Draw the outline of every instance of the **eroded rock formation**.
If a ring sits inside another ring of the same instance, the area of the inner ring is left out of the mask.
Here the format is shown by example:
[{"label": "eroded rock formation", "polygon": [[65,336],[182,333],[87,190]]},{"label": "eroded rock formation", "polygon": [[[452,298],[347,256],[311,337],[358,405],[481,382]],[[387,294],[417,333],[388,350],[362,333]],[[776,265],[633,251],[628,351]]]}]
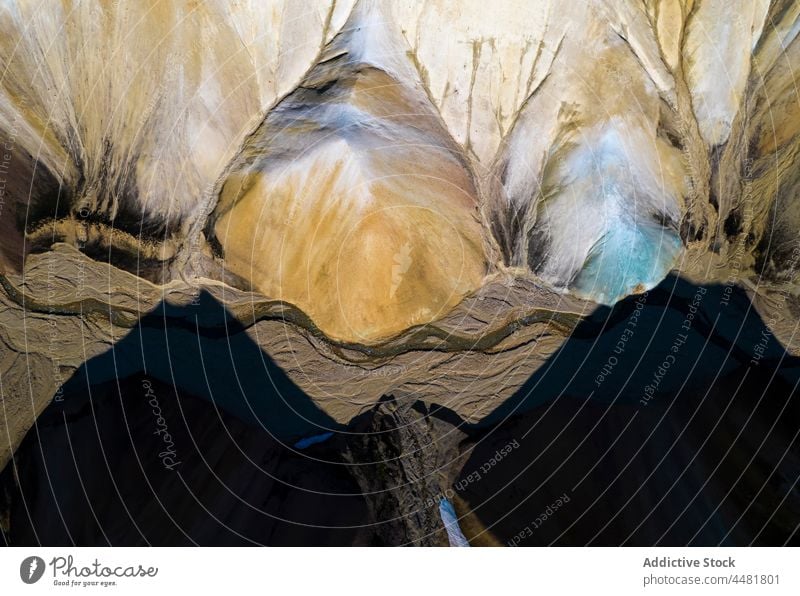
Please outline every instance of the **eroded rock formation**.
[{"label": "eroded rock formation", "polygon": [[[245,424],[256,424],[280,444],[320,430],[341,432],[388,398],[446,408],[467,425],[494,424],[567,394],[614,406],[635,404],[682,332],[685,336],[672,370],[690,370],[693,357],[706,359],[707,381],[768,361],[783,384],[797,382],[792,356],[797,355],[800,114],[793,70],[800,62],[800,3],[793,0],[598,0],[582,3],[503,0],[487,14],[485,3],[366,0],[199,2],[183,1],[34,3],[20,0],[0,6],[0,375],[3,409],[2,467],[49,404],[60,404],[70,379],[83,379],[88,389],[141,374],[211,403]],[[629,327],[636,334],[637,358],[611,384],[604,369]],[[399,429],[387,444],[351,443],[349,453],[406,448],[409,440]],[[353,504],[356,517],[393,505],[412,515],[397,498]],[[658,389],[661,400],[681,394],[685,377],[673,373]],[[400,525],[387,534],[422,544],[431,533]],[[418,497],[434,490],[427,484],[407,493]],[[355,532],[346,539],[359,543],[375,539]]]}]

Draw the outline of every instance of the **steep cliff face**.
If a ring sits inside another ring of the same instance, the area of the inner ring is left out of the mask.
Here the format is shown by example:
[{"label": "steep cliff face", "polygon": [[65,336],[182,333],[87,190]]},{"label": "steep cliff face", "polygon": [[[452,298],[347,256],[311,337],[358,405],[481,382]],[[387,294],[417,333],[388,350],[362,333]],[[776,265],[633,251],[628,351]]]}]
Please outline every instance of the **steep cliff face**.
[{"label": "steep cliff face", "polygon": [[746,272],[764,264],[777,276],[794,228],[795,98],[791,75],[798,7],[792,2],[604,2],[555,7],[551,2],[501,2],[492,18],[482,18],[478,6],[365,0],[354,2],[138,3],[134,6],[68,3],[38,11],[29,2],[8,3],[1,10],[3,75],[0,132],[13,173],[4,187],[3,263],[19,272],[25,254],[65,240],[96,256],[116,251],[118,264],[161,282],[182,274],[219,277],[226,266],[230,281],[297,304],[333,336],[367,343],[442,316],[497,266],[527,269],[545,283],[606,305],[657,283],[672,268],[716,267],[724,280],[732,264]]},{"label": "steep cliff face", "polygon": [[212,221],[228,269],[266,295],[291,302],[306,311],[323,331],[333,338],[368,342],[441,317],[481,284],[486,264],[477,192],[466,162],[427,96],[391,22],[376,5],[362,2],[295,91],[281,101],[247,142],[226,181]]},{"label": "steep cliff face", "polygon": [[[294,86],[347,15],[330,2],[147,2],[128,3],[82,2],[47,3],[13,2],[0,6],[0,61],[3,65],[0,108],[0,135],[12,157],[16,184],[7,197],[3,229],[31,232],[27,245],[46,246],[54,237],[74,242],[124,243],[129,252],[160,260],[171,258],[187,244],[215,201],[215,184],[250,130],[259,122],[267,108]],[[4,251],[6,263],[17,263],[24,248],[20,239]],[[36,164],[32,171],[15,171],[31,160]]]},{"label": "steep cliff face", "polygon": [[[727,374],[767,358],[788,384],[797,372],[783,360],[797,353],[800,112],[794,72],[800,63],[800,3],[795,0],[500,1],[495,3],[400,0],[243,0],[37,3],[19,0],[0,4],[0,377],[6,435],[0,451],[1,466],[68,380],[91,369],[90,386],[141,373],[217,404],[232,416],[263,425],[282,441],[346,427],[386,396],[446,406],[469,425],[558,398],[560,390],[542,380],[553,369],[575,395],[594,395],[596,349],[619,358],[620,321],[646,311],[649,333],[666,345],[642,342],[626,383],[602,399],[636,400],[651,374],[649,359],[663,363],[675,338],[661,326],[689,324],[692,355],[710,359]],[[590,363],[588,376],[557,366],[566,358],[574,368]],[[660,390],[680,394],[682,378],[673,377]],[[399,506],[368,500],[369,511]],[[366,442],[351,451],[391,448]],[[392,446],[412,439],[393,430]],[[762,316],[757,325],[743,325],[752,311]]]},{"label": "steep cliff face", "polygon": [[688,178],[680,153],[661,128],[662,113],[675,105],[675,83],[659,56],[654,33],[640,8],[615,11],[609,6],[597,5],[587,9],[576,6],[555,17],[554,50],[507,140],[496,165],[497,185],[494,226],[505,245],[506,260],[511,264],[530,268],[549,283],[603,303],[613,303],[622,296],[654,286],[675,264],[682,247],[678,229]]}]

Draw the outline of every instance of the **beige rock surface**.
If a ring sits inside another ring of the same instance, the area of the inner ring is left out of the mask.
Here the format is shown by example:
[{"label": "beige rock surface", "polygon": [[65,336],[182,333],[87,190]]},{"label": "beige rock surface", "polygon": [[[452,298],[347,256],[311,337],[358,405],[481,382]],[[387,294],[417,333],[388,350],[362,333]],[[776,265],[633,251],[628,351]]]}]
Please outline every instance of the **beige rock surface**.
[{"label": "beige rock surface", "polygon": [[[413,72],[413,65],[401,55],[387,60],[383,44],[392,39],[390,30],[372,26],[366,41],[357,35],[377,17],[362,10],[351,17],[342,33],[330,44],[296,91],[281,101],[247,142],[222,191],[213,229],[222,247],[227,268],[267,296],[288,301],[304,310],[329,337],[368,343],[443,316],[481,283],[487,268],[477,192],[467,165],[417,80],[401,81],[392,73]],[[372,46],[373,35],[382,45]]]},{"label": "beige rock surface", "polygon": [[[53,252],[30,257],[24,276],[1,277],[0,339],[4,347],[0,361],[3,413],[0,428],[6,429],[0,452],[0,467],[59,389],[84,362],[103,353],[136,330],[138,322],[162,304],[175,309],[175,325],[186,317],[193,326],[228,329],[214,343],[223,359],[230,350],[229,342],[244,334],[272,358],[321,409],[339,423],[347,423],[358,414],[372,407],[383,394],[394,394],[447,405],[471,421],[477,421],[497,407],[555,350],[590,305],[540,289],[529,280],[501,277],[494,279],[435,324],[415,328],[372,347],[331,341],[302,312],[289,305],[210,280],[198,279],[190,286],[181,280],[160,286],[86,257],[68,245],[58,244]],[[205,291],[243,327],[238,331],[213,314],[195,321],[192,306]],[[119,361],[114,370],[126,371],[126,362]],[[180,346],[176,346],[175,367],[181,359]],[[198,373],[205,364],[195,361]],[[161,381],[172,382],[168,375]]]},{"label": "beige rock surface", "polygon": [[[698,282],[743,285],[782,345],[796,354],[798,231],[800,227],[800,117],[795,72],[800,62],[799,1],[633,0],[574,3],[504,0],[495,3],[379,0],[249,1],[39,2],[16,0],[0,5],[0,243],[3,289],[0,293],[0,376],[5,434],[0,466],[66,378],[87,360],[110,349],[161,303],[187,305],[203,289],[228,309],[247,335],[334,420],[346,423],[386,394],[444,404],[472,422],[495,410],[553,355],[599,303],[616,301],[603,272],[622,270],[623,295],[652,287],[670,270]],[[220,320],[207,323],[221,335]]]}]

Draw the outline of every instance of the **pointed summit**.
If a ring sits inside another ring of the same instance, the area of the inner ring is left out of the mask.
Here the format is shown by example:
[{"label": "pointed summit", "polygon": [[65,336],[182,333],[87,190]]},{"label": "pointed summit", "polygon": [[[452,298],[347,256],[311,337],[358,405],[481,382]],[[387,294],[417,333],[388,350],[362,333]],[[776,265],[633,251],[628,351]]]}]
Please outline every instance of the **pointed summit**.
[{"label": "pointed summit", "polygon": [[410,49],[393,19],[390,8],[385,0],[357,0],[346,22],[338,34],[328,45],[323,53],[322,62],[338,55],[346,54],[349,63],[373,66],[382,70],[401,81],[419,83],[420,79],[418,71],[408,56]]},{"label": "pointed summit", "polygon": [[297,89],[276,106],[248,142],[225,185],[213,219],[213,232],[221,244],[228,269],[268,297],[285,300],[302,308],[327,335],[339,339],[369,343],[441,317],[481,283],[487,266],[479,217],[477,192],[464,158],[418,81],[417,74],[380,1],[359,1],[342,31],[334,38]]}]

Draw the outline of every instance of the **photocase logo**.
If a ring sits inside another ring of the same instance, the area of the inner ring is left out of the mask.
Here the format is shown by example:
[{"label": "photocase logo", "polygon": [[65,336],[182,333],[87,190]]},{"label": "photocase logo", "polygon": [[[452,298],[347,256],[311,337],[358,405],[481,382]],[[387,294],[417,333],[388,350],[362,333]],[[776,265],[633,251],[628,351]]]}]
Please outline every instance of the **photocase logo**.
[{"label": "photocase logo", "polygon": [[27,584],[33,584],[40,580],[44,573],[45,569],[45,563],[43,559],[37,556],[25,557],[20,566],[20,576],[22,581]]}]

